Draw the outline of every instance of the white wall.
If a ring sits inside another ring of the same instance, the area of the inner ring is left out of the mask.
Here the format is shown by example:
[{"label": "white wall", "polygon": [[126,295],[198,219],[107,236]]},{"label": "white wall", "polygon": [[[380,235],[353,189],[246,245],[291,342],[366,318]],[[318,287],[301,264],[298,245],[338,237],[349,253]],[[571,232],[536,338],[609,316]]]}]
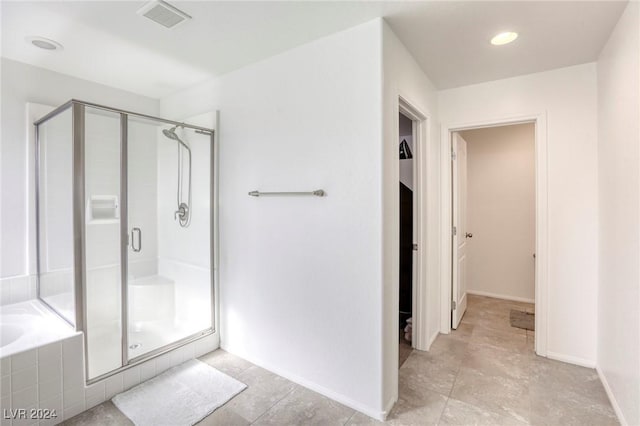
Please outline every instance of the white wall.
[{"label": "white wall", "polygon": [[[221,336],[224,349],[369,414],[381,415],[381,322],[382,290],[381,263],[381,111],[381,80],[380,21],[375,21],[323,38],[161,100],[161,115],[169,117],[183,117],[211,110],[219,110],[219,191]],[[306,191],[324,188],[327,197],[249,197],[248,191]],[[393,146],[397,149],[397,130]]]},{"label": "white wall", "polygon": [[598,350],[597,367],[622,424],[640,425],[640,273],[639,269],[640,249],[640,150],[640,80],[640,8],[638,2],[630,2],[600,55],[598,62],[598,116],[599,218],[599,250],[600,262],[598,316]]},{"label": "white wall", "polygon": [[[427,172],[420,177],[426,193],[422,200],[426,210],[422,274],[427,283],[428,319],[430,326],[424,331],[427,344],[438,334],[439,304],[439,240],[427,240],[426,234],[439,235],[438,172],[439,157],[436,94],[434,87],[386,24],[375,21],[309,44],[161,100],[162,116],[179,117],[213,109],[220,109],[220,260],[222,347],[378,418],[397,397],[397,318],[398,292],[397,261],[398,219],[398,98],[400,94],[428,116],[429,145],[421,151],[427,160]],[[329,195],[323,199],[291,198],[252,199],[245,194],[251,190],[306,190],[323,187]],[[380,40],[384,54],[384,148],[380,150],[379,140],[381,73]],[[374,267],[381,264],[382,223],[384,214],[384,270]],[[384,370],[384,394],[381,390],[380,364]]]},{"label": "white wall", "polygon": [[468,291],[472,293],[533,302],[535,293],[534,272],[535,234],[535,128],[533,123],[477,129],[459,132],[467,142],[467,231],[473,234],[473,238],[467,240],[468,270]]},{"label": "white wall", "polygon": [[0,232],[2,236],[0,254],[0,278],[4,278],[31,274],[35,273],[34,213],[33,208],[33,147],[27,144],[27,129],[26,102],[32,102],[46,105],[57,106],[73,98],[154,115],[158,113],[158,101],[131,93],[2,58],[1,93],[1,163],[0,173],[2,201]]},{"label": "white wall", "polygon": [[414,165],[421,155],[427,170],[422,169],[414,182],[420,186],[419,202],[422,208],[424,221],[419,231],[422,243],[417,253],[421,260],[421,267],[418,273],[419,286],[425,288],[427,292],[418,295],[426,307],[418,318],[414,313],[414,324],[418,321],[426,325],[414,343],[421,349],[427,349],[439,331],[439,261],[439,136],[437,94],[433,85],[410,54],[387,24],[383,22],[383,129],[384,143],[382,152],[383,176],[382,180],[383,244],[383,275],[384,280],[383,303],[384,312],[383,349],[384,386],[383,403],[388,411],[397,398],[398,384],[398,308],[399,286],[398,282],[399,244],[399,152],[398,145],[399,123],[399,95],[428,117],[426,124],[427,143],[425,147],[417,147],[414,141]]},{"label": "white wall", "polygon": [[548,329],[547,350],[549,356],[586,365],[595,365],[596,353],[598,266],[597,120],[596,64],[586,64],[577,66],[458,88],[439,92],[440,115],[443,126],[455,126],[509,118],[517,116],[543,114],[546,118],[548,150],[548,216],[549,224]]}]

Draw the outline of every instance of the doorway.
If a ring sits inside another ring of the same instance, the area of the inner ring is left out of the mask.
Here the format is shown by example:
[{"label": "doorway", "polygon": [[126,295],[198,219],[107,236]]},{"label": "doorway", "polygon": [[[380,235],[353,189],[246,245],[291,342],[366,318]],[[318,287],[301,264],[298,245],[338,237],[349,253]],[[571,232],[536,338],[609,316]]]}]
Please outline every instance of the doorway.
[{"label": "doorway", "polygon": [[414,144],[415,138],[413,121],[400,111],[399,116],[399,258],[399,363],[399,368],[408,357],[412,350],[413,332],[414,257],[414,199],[415,184],[414,179]]},{"label": "doorway", "polygon": [[[535,122],[459,130],[451,133],[451,219],[452,223],[451,242],[451,329],[455,330],[466,326],[488,328],[507,337],[512,336],[514,341],[525,342],[527,347],[533,349],[535,336],[535,267],[536,233],[536,142]],[[465,319],[467,309],[469,318]]]}]

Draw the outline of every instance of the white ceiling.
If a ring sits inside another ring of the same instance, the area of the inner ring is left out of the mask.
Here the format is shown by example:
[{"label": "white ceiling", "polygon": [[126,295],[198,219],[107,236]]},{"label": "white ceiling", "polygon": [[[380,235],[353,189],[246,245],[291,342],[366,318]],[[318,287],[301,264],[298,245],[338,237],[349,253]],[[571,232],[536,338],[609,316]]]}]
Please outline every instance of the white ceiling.
[{"label": "white ceiling", "polygon": [[[447,88],[594,61],[625,6],[625,2],[426,2],[308,1],[248,2],[172,1],[194,19],[170,31],[135,13],[145,1],[3,2],[2,6],[2,56],[12,59],[152,97],[158,98],[321,37],[381,16],[385,18],[438,88]],[[38,35],[58,41],[65,46],[63,51],[47,52],[27,44],[24,37]],[[492,47],[487,41],[502,29],[520,32],[518,40],[509,46]]]},{"label": "white ceiling", "polygon": [[[422,3],[416,13],[399,13],[386,17],[394,31],[412,53],[425,72],[439,89],[449,88],[510,77],[595,61],[624,9],[627,2],[603,1],[578,1],[570,2],[548,1],[507,1],[483,2],[450,2]],[[520,36],[513,43],[502,46],[492,46],[489,41],[496,34],[504,31],[516,31]]]}]

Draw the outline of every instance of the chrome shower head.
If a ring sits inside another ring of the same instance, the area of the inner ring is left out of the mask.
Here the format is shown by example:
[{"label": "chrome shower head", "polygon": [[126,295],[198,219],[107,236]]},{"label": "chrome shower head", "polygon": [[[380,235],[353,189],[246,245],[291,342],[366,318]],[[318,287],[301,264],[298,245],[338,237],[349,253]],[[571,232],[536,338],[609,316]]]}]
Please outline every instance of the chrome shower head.
[{"label": "chrome shower head", "polygon": [[191,151],[191,150],[187,144],[181,140],[179,136],[175,133],[175,131],[178,126],[175,126],[170,129],[163,129],[162,132],[164,135],[166,137],[177,142],[185,148],[189,153],[190,155]]},{"label": "chrome shower head", "polygon": [[166,137],[173,140],[180,141],[178,137],[175,132],[175,130],[177,126],[172,127],[174,128],[168,129],[163,129],[162,131],[165,137]]}]

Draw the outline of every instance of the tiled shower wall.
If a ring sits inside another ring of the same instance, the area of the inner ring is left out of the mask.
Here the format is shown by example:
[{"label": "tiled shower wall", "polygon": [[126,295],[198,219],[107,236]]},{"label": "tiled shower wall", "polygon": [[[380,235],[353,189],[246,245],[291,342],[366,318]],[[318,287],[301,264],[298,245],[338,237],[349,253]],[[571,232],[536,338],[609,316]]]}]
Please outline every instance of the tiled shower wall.
[{"label": "tiled shower wall", "polygon": [[[212,351],[218,347],[217,335],[210,335],[112,376],[89,386],[85,386],[83,335],[79,333],[67,339],[7,357],[0,360],[0,408],[0,425],[50,425],[59,423],[103,402],[110,399],[115,395],[155,376],[174,366]],[[56,418],[47,420],[27,419],[12,420],[4,417],[10,417],[10,410],[19,408],[55,410]]]},{"label": "tiled shower wall", "polygon": [[19,276],[4,278],[0,278],[0,306],[17,303],[36,298],[36,275],[23,275]]}]

